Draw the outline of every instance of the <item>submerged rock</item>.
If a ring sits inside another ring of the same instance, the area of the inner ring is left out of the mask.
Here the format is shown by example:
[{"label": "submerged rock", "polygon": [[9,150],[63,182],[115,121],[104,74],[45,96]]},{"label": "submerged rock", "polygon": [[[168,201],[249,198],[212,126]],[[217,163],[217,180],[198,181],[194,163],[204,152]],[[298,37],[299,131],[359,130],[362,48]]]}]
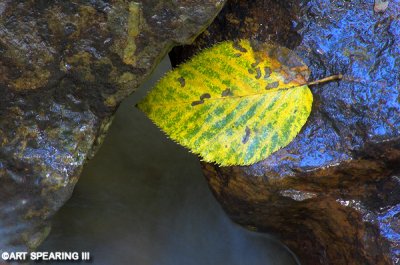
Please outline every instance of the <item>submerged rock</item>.
[{"label": "submerged rock", "polygon": [[176,44],[190,43],[209,23],[223,5],[224,0],[212,0],[199,2],[187,1],[100,1],[83,1],[1,1],[0,6],[0,250],[23,250],[35,248],[44,238],[49,230],[49,219],[70,196],[84,164],[87,159],[94,154],[109,126],[114,112],[122,99],[135,90],[148,75],[163,56]]},{"label": "submerged rock", "polygon": [[313,109],[309,120],[294,141],[265,160],[248,167],[221,167],[211,164],[203,163],[204,172],[216,197],[231,218],[238,223],[249,228],[278,235],[299,257],[303,264],[352,264],[357,265],[400,264],[400,135],[400,0],[391,1],[385,10],[374,12],[374,1],[277,1],[269,0],[257,1],[231,0],[227,4],[207,31],[199,37],[194,46],[175,49],[171,55],[176,64],[200,48],[224,39],[253,38],[262,41],[273,41],[292,49],[309,65],[312,80],[339,73],[347,77],[343,80],[311,87],[314,95]]}]

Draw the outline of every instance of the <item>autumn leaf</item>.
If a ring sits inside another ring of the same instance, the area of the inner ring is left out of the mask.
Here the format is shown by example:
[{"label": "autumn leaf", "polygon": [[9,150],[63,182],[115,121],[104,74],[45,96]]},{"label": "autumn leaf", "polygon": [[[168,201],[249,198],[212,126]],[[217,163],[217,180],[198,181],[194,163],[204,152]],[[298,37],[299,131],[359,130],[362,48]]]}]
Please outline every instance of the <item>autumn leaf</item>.
[{"label": "autumn leaf", "polygon": [[271,44],[262,44],[245,40],[235,42],[231,41],[222,42],[203,51],[164,76],[138,106],[158,126],[171,138],[202,157],[204,161],[217,163],[222,166],[235,165],[250,165],[266,158],[272,153],[289,144],[299,132],[307,120],[311,111],[313,96],[307,85],[309,70],[305,63],[289,49]]}]

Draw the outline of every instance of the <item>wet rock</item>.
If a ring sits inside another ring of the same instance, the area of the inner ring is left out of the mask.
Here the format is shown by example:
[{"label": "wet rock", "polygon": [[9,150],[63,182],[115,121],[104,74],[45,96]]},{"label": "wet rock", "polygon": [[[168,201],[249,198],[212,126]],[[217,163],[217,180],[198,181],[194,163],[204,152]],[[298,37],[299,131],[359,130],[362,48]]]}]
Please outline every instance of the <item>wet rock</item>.
[{"label": "wet rock", "polygon": [[252,1],[233,0],[228,2],[212,25],[196,42],[194,46],[176,49],[172,54],[175,64],[209,43],[232,38],[252,38],[264,41],[273,41],[292,49],[310,66],[312,80],[339,73],[346,75],[346,79],[312,87],[314,101],[312,113],[304,128],[291,144],[275,153],[265,160],[248,167],[221,167],[211,164],[203,163],[204,172],[216,197],[233,220],[246,227],[276,234],[298,255],[303,264],[363,264],[400,264],[400,129],[400,22],[399,18],[400,1],[391,1],[386,9],[379,13],[374,12],[374,1],[296,1]]},{"label": "wet rock", "polygon": [[100,1],[10,1],[6,0],[0,2],[0,250],[23,250],[35,248],[44,238],[49,230],[49,219],[70,196],[85,161],[94,154],[109,126],[112,116],[122,99],[135,90],[173,45],[188,43],[209,23],[223,5],[224,0],[194,1]]}]

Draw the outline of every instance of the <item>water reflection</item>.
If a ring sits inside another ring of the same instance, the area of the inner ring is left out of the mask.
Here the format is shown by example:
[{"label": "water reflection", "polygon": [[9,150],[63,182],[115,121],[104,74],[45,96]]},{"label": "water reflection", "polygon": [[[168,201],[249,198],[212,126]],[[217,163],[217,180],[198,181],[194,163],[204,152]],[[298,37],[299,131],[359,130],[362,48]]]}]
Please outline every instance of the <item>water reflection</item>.
[{"label": "water reflection", "polygon": [[[93,264],[104,265],[112,264],[167,265],[218,265],[222,264],[241,265],[291,265],[296,263],[290,253],[277,242],[263,235],[249,232],[234,224],[229,220],[213,197],[203,177],[196,157],[168,139],[140,112],[133,105],[147,92],[143,88],[123,103],[115,118],[109,134],[98,154],[86,167],[72,197],[55,217],[51,234],[41,247],[40,251],[90,251],[93,258]],[[169,62],[165,59],[145,86],[150,88],[169,66]]]}]

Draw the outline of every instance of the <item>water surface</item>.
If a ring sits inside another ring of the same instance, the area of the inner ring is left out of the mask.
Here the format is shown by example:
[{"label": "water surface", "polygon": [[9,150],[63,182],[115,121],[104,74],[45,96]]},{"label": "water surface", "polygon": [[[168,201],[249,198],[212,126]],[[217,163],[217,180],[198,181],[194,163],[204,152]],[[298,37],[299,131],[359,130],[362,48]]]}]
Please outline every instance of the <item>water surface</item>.
[{"label": "water surface", "polygon": [[134,106],[137,102],[170,66],[169,61],[165,59],[146,84],[123,103],[119,109],[103,145],[93,160],[87,164],[71,198],[55,217],[51,234],[40,248],[41,251],[90,251],[92,258],[92,264],[101,265],[117,264],[160,265],[290,265],[296,264],[293,257],[282,245],[267,236],[247,231],[231,222],[212,195],[201,172],[198,158],[170,140],[138,110]]}]

